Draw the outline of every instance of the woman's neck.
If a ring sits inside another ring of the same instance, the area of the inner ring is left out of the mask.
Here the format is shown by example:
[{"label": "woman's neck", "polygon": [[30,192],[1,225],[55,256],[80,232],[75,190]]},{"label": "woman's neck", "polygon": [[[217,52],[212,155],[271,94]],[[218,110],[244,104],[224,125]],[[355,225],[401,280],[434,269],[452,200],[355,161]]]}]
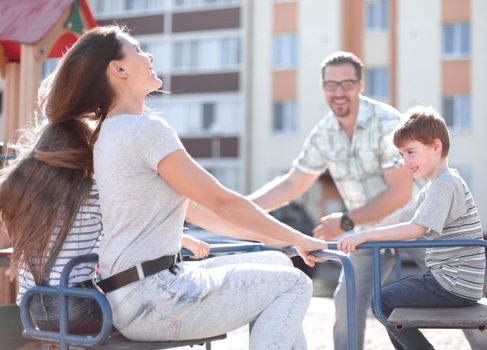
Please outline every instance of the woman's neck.
[{"label": "woman's neck", "polygon": [[144,103],[144,97],[140,98],[134,96],[129,94],[124,94],[118,96],[115,101],[114,107],[108,113],[108,117],[116,115],[124,114],[141,115],[143,111]]}]

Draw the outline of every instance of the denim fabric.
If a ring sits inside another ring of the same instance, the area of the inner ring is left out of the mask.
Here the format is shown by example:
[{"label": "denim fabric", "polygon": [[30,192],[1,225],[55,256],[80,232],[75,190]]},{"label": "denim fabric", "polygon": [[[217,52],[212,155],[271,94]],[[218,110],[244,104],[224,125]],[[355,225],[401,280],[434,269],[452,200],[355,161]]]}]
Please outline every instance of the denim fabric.
[{"label": "denim fabric", "polygon": [[[68,297],[68,309],[69,333],[74,334],[95,334],[99,332],[102,322],[102,315],[100,307],[94,299],[82,298]],[[57,296],[45,295],[35,295],[32,300],[29,309],[32,320],[35,326],[41,330],[59,332],[59,299]],[[80,284],[74,286],[79,288]]]},{"label": "denim fabric", "polygon": [[[368,249],[363,249],[349,255],[354,269],[356,292],[355,309],[357,332],[357,349],[363,349],[367,312],[371,302],[373,289],[373,267],[372,250]],[[347,309],[346,286],[342,272],[335,294],[335,320],[333,332],[334,332],[334,348],[337,350],[348,350],[348,334]],[[391,273],[394,267],[395,257],[388,252],[381,257],[381,266],[382,280],[386,279]],[[401,256],[409,256],[420,268],[424,269],[424,249],[405,249],[401,251]]]},{"label": "denim fabric", "polygon": [[249,349],[306,349],[306,344],[302,330],[302,324],[312,293],[312,285],[310,279],[299,270],[293,268],[289,258],[279,252],[260,252],[219,257],[196,262],[185,262],[178,264],[179,270],[175,276],[166,270],[108,294],[108,298],[112,307],[115,327],[125,336],[130,339],[147,341],[192,339],[213,336],[231,331],[247,324],[253,322],[250,334]]},{"label": "denim fabric", "polygon": [[[450,293],[443,288],[436,280],[430,271],[425,273],[406,277],[383,287],[382,292],[381,304],[384,314],[388,317],[392,312],[395,307],[459,307],[475,305],[477,301],[460,297]],[[434,348],[417,328],[407,328],[399,331],[390,326],[387,330],[393,344],[396,349],[406,350],[425,350]]]}]

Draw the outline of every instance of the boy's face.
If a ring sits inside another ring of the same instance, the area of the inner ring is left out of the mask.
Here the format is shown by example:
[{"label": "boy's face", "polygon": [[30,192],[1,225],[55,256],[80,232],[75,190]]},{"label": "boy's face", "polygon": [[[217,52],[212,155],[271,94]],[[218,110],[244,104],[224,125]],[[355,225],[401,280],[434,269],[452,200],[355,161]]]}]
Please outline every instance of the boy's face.
[{"label": "boy's face", "polygon": [[404,166],[410,170],[415,179],[432,179],[436,173],[436,171],[441,164],[442,157],[441,156],[441,141],[437,139],[434,139],[432,144],[424,144],[420,141],[414,140],[405,141],[403,145],[398,148],[404,160]]}]

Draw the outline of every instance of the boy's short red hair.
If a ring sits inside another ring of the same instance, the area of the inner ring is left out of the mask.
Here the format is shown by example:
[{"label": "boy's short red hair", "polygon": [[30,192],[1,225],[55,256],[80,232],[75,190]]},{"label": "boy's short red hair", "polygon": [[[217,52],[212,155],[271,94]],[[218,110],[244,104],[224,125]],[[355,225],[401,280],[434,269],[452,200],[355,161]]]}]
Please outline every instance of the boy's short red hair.
[{"label": "boy's short red hair", "polygon": [[446,157],[448,154],[450,146],[449,134],[448,129],[444,120],[436,110],[431,107],[417,106],[412,108],[407,112],[405,114],[406,120],[395,130],[393,141],[396,147],[400,147],[404,145],[405,142],[415,140],[427,145],[431,145],[434,139],[439,139],[442,143],[442,158]]}]

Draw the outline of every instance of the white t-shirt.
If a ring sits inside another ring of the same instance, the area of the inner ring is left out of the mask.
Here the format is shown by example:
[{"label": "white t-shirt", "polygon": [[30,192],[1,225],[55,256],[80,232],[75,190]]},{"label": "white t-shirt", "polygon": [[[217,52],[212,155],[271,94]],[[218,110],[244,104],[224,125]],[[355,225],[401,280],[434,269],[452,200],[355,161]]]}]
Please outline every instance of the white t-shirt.
[{"label": "white t-shirt", "polygon": [[100,247],[100,266],[102,278],[106,278],[113,274],[133,266],[137,263],[176,253],[181,249],[181,239],[187,204],[187,199],[167,184],[157,173],[157,166],[160,160],[175,151],[184,148],[176,133],[163,118],[152,116],[141,116],[124,114],[107,118],[102,125],[99,136],[94,148],[94,167],[99,190],[104,229],[104,239]]}]

